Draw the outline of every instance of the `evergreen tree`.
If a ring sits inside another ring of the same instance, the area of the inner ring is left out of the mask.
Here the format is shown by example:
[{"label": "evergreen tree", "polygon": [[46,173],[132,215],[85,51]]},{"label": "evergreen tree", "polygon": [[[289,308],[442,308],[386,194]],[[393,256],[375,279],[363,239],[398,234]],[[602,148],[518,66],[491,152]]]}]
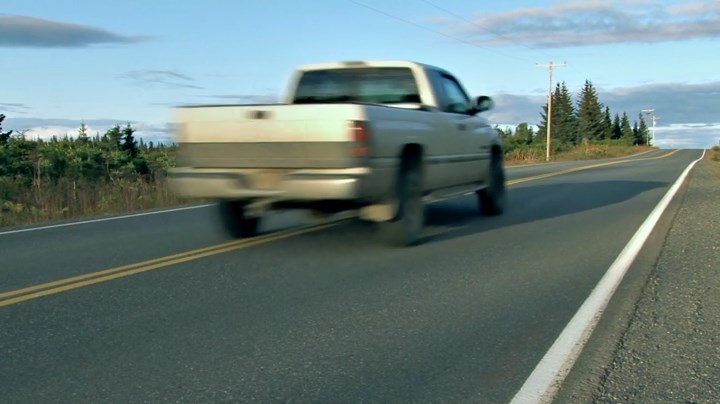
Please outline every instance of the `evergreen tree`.
[{"label": "evergreen tree", "polygon": [[117,149],[121,148],[122,144],[122,140],[123,134],[119,125],[116,124],[105,133],[102,138],[102,141],[110,146],[111,149]]},{"label": "evergreen tree", "polygon": [[127,152],[130,156],[132,158],[136,157],[138,152],[138,146],[137,142],[134,137],[134,134],[137,130],[131,127],[129,121],[122,130],[121,135],[122,138],[121,149]]},{"label": "evergreen tree", "polygon": [[633,130],[633,144],[636,145],[641,145],[643,141],[642,137],[639,136],[639,132],[638,123],[639,122],[635,121],[633,127],[632,132]]},{"label": "evergreen tree", "polygon": [[517,127],[515,133],[515,137],[517,142],[521,144],[529,145],[529,144],[533,143],[534,138],[534,134],[532,129],[527,122],[521,122]]},{"label": "evergreen tree", "polygon": [[606,106],[605,109],[604,113],[603,126],[603,139],[612,139],[613,135],[613,124],[609,107]]},{"label": "evergreen tree", "polygon": [[578,127],[579,135],[582,140],[597,140],[602,139],[605,133],[605,129],[603,107],[598,98],[597,92],[590,81],[586,80],[584,86],[579,95],[578,106]]},{"label": "evergreen tree", "polygon": [[548,105],[547,101],[542,108],[540,113],[541,119],[538,125],[538,130],[537,135],[534,142],[539,145],[546,145],[547,123],[547,119]]},{"label": "evergreen tree", "polygon": [[13,131],[11,130],[7,132],[2,132],[2,123],[6,117],[4,114],[0,114],[0,144],[2,144],[7,143]]},{"label": "evergreen tree", "polygon": [[615,113],[613,121],[612,130],[612,134],[611,138],[614,139],[620,139],[622,136],[622,130],[621,121],[618,113]]},{"label": "evergreen tree", "polygon": [[555,134],[555,138],[562,144],[577,144],[579,141],[577,134],[577,119],[576,112],[571,94],[568,89],[565,82],[562,82],[556,89],[554,97],[553,118],[553,130]]},{"label": "evergreen tree", "polygon": [[[557,84],[552,96],[552,126],[551,131],[552,141],[554,145],[570,144],[578,144],[577,129],[577,122],[576,113],[571,94],[567,88],[565,82]],[[548,106],[546,102],[541,112],[541,121],[538,127],[538,131],[534,142],[545,144],[546,140],[547,126],[547,114]]]},{"label": "evergreen tree", "polygon": [[82,121],[80,126],[78,129],[78,140],[82,142],[87,142],[89,139],[87,133],[87,127],[84,121]]},{"label": "evergreen tree", "polygon": [[638,144],[648,144],[649,134],[649,130],[646,124],[642,113],[639,114],[639,119],[638,136],[642,142]]},{"label": "evergreen tree", "polygon": [[625,143],[630,144],[635,144],[635,135],[628,116],[626,112],[624,112],[621,121],[621,138],[624,139]]}]

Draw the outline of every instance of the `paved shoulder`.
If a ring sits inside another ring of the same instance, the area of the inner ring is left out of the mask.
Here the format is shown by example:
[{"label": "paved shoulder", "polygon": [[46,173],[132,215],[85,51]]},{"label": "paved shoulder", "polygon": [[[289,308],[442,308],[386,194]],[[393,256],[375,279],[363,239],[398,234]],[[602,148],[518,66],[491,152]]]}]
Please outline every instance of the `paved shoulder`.
[{"label": "paved shoulder", "polygon": [[720,239],[717,232],[720,226],[717,204],[720,199],[720,165],[706,158],[697,165],[689,181],[687,192],[673,223],[656,266],[640,296],[629,324],[617,347],[614,358],[607,368],[601,386],[595,390],[592,402],[715,402],[720,396],[720,293]]}]

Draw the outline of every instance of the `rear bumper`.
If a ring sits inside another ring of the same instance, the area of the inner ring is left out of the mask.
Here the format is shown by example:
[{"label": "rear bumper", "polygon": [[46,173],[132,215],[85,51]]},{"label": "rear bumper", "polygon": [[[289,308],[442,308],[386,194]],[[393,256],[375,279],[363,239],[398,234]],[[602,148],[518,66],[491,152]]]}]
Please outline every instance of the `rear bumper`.
[{"label": "rear bumper", "polygon": [[382,194],[385,186],[383,182],[388,176],[366,167],[342,169],[280,170],[246,169],[220,169],[180,168],[170,169],[168,182],[175,193],[183,197],[190,198],[233,199],[265,199],[279,201],[295,200],[302,201],[343,200],[356,200],[373,199]]}]

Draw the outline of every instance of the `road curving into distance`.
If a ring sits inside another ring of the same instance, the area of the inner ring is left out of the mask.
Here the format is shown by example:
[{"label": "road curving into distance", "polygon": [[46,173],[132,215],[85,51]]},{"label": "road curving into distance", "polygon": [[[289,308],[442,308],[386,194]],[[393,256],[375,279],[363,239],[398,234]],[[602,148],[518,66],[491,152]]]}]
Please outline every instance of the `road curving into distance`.
[{"label": "road curving into distance", "polygon": [[266,222],[262,236],[242,241],[228,240],[216,225],[216,210],[209,206],[48,227],[0,230],[3,261],[0,277],[0,402],[89,401],[172,401],[195,402],[239,401],[362,402],[507,402],[511,400],[642,223],[686,167],[703,153],[697,150],[660,150],[628,158],[508,167],[509,203],[507,214],[491,218],[479,216],[472,196],[429,206],[428,225],[423,245],[407,249],[387,248],[375,238],[373,226],[350,219],[312,223],[294,211],[275,214]]}]

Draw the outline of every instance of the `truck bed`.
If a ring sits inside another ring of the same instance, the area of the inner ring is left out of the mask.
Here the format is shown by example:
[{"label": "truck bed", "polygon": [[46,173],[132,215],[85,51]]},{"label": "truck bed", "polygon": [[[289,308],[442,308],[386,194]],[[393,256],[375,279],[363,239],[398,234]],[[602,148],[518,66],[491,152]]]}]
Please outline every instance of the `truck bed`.
[{"label": "truck bed", "polygon": [[404,108],[352,103],[337,104],[275,104],[192,106],[178,108],[177,114],[179,150],[178,165],[186,167],[207,168],[346,168],[357,166],[357,157],[351,153],[355,143],[351,127],[352,121],[366,121],[372,119],[374,123],[392,125],[393,122],[418,120],[417,113]]}]

